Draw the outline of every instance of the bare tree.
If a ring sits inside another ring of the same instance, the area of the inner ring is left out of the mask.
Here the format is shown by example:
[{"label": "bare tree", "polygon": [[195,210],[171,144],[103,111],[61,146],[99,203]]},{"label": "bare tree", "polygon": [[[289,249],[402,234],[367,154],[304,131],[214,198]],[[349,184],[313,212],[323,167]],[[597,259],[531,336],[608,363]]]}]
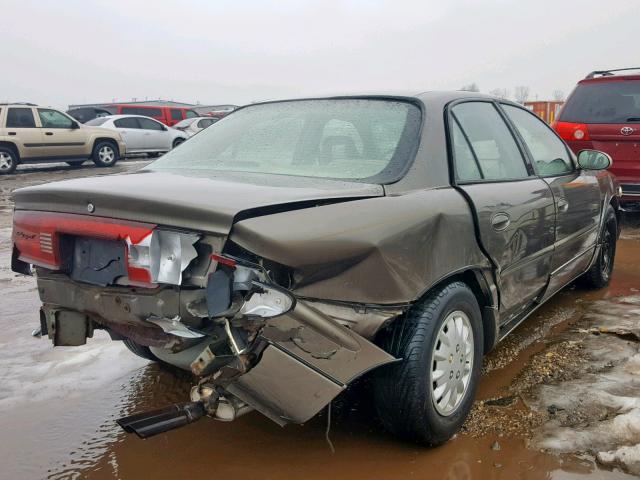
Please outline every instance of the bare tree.
[{"label": "bare tree", "polygon": [[480,90],[478,86],[475,82],[473,82],[467,85],[463,85],[460,89],[462,91],[477,92],[481,91]]},{"label": "bare tree", "polygon": [[517,102],[523,104],[528,100],[530,92],[530,90],[528,86],[516,86],[514,90],[514,95]]},{"label": "bare tree", "polygon": [[501,99],[508,99],[510,94],[509,90],[505,88],[496,88],[488,92],[492,95]]},{"label": "bare tree", "polygon": [[555,101],[563,101],[564,99],[564,93],[562,90],[558,89],[553,91],[553,97]]}]

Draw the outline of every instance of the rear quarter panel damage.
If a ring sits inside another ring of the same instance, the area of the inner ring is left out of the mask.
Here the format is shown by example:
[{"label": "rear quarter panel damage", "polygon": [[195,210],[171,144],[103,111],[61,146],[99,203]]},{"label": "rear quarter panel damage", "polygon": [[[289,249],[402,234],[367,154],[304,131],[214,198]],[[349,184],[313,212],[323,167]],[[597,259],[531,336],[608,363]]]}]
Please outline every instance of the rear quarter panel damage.
[{"label": "rear quarter panel damage", "polygon": [[383,305],[408,304],[418,299],[432,286],[452,273],[472,269],[487,269],[490,265],[478,247],[472,214],[465,200],[453,187],[415,191],[400,195],[368,199],[293,211],[244,220],[234,225],[229,239],[248,251],[294,269],[291,289],[296,295],[316,299]]}]

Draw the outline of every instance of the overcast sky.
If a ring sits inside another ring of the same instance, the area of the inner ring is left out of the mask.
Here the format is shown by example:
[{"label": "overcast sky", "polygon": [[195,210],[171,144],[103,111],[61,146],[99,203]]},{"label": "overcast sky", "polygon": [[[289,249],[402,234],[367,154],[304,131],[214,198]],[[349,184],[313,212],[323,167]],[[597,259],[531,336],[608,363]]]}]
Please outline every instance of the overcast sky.
[{"label": "overcast sky", "polygon": [[188,102],[240,104],[263,99],[348,91],[403,90],[416,91],[454,89],[475,81],[483,92],[505,87],[513,94],[515,85],[529,85],[532,98],[548,99],[556,89],[569,93],[576,81],[593,69],[633,66],[640,63],[637,42],[640,20],[640,2],[633,0],[594,0],[548,1],[496,0],[384,1],[380,0],[320,1],[183,0],[179,1],[61,0],[53,2],[29,0],[0,0],[2,44],[0,51],[0,101],[27,101],[60,107],[73,103],[162,98]]}]

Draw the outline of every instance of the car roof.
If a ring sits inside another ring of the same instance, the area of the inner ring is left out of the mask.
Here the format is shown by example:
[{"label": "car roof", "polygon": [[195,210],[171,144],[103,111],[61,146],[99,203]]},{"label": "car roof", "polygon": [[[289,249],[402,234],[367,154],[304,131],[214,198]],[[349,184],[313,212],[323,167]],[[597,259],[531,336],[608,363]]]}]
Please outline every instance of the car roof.
[{"label": "car roof", "polygon": [[[640,80],[640,67],[629,67],[625,68],[604,70],[598,70],[590,72],[586,77],[577,83],[588,83],[609,82],[635,80]],[[636,73],[619,73],[622,72],[631,72],[636,70]]]},{"label": "car roof", "polygon": [[387,91],[380,91],[376,92],[348,93],[329,94],[327,95],[272,99],[257,102],[240,107],[237,110],[254,105],[282,102],[309,100],[338,99],[347,99],[351,98],[356,99],[387,99],[410,100],[419,101],[423,103],[448,103],[452,101],[464,98],[478,98],[497,99],[497,97],[478,92],[458,91]]},{"label": "car roof", "polygon": [[106,118],[112,120],[123,118],[141,118],[150,119],[160,123],[159,121],[151,117],[141,115],[129,114],[118,114],[114,115],[109,115],[98,118]]}]

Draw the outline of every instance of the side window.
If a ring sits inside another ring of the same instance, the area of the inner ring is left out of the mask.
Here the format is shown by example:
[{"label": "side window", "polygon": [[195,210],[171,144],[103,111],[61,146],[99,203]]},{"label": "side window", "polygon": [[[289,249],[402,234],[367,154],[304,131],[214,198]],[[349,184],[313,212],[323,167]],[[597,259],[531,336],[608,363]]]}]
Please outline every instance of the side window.
[{"label": "side window", "polygon": [[173,120],[182,120],[182,111],[178,109],[170,109],[172,121]]},{"label": "side window", "polygon": [[470,144],[471,149],[475,157],[481,178],[488,180],[499,180],[520,179],[529,177],[523,157],[511,132],[493,104],[486,102],[464,102],[453,107],[452,112],[454,119],[465,134]]},{"label": "side window", "polygon": [[185,118],[194,118],[198,116],[198,115],[195,111],[191,110],[187,110],[185,113]]},{"label": "side window", "polygon": [[42,109],[38,108],[38,113],[42,127],[45,128],[53,128],[68,129],[72,128],[72,120],[68,117],[60,112],[50,109]]},{"label": "side window", "polygon": [[522,137],[532,156],[535,172],[540,175],[558,175],[573,172],[573,165],[566,148],[564,144],[550,129],[543,121],[533,114],[520,108],[509,105],[502,105],[504,110],[516,127],[519,133]]},{"label": "side window", "polygon": [[131,117],[127,118],[122,118],[114,120],[114,124],[117,128],[140,129],[140,126],[138,122],[138,119],[134,117]]},{"label": "side window", "polygon": [[160,131],[164,130],[163,126],[159,123],[150,119],[144,118],[140,118],[136,119],[138,120],[140,124],[140,128],[147,130],[156,130]]},{"label": "side window", "polygon": [[454,119],[452,123],[452,143],[455,167],[456,179],[460,181],[473,181],[483,179],[477,160],[468,143],[457,121]]},{"label": "side window", "polygon": [[35,128],[35,122],[32,110],[31,108],[9,108],[7,113],[7,117],[6,124],[7,128]]},{"label": "side window", "polygon": [[204,119],[199,121],[197,127],[202,129],[206,128],[214,123],[213,119]]}]

